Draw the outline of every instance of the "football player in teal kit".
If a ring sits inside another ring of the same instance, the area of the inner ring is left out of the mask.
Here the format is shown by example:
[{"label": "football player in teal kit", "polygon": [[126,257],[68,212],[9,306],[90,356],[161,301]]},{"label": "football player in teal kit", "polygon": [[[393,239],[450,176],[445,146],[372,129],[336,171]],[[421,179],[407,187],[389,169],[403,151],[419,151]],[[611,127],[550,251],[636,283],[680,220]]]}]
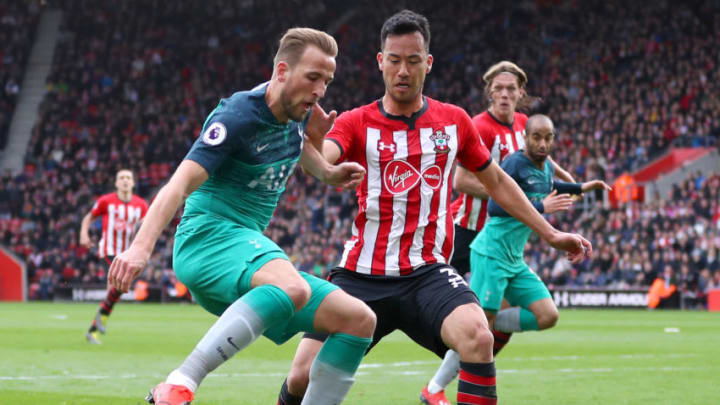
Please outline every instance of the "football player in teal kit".
[{"label": "football player in teal kit", "polygon": [[[532,230],[507,213],[492,199],[487,207],[491,218],[471,244],[471,288],[476,292],[490,324],[502,332],[516,332],[528,330],[541,330],[554,326],[558,318],[558,312],[546,286],[524,261],[523,256],[524,249]],[[501,166],[518,184],[539,212],[548,214],[569,208],[569,199],[561,197],[566,194],[578,194],[597,189],[611,189],[608,185],[599,179],[583,183],[567,183],[555,181],[554,168],[548,159],[555,135],[553,122],[545,115],[534,115],[527,120],[525,138],[526,148],[511,155],[502,162]],[[503,297],[507,299],[512,308],[500,310]]]},{"label": "football player in teal kit", "polygon": [[302,404],[336,404],[342,402],[353,381],[355,372],[371,340],[375,325],[375,316],[365,304],[326,281],[297,271],[283,251],[262,233],[268,224],[288,178],[299,161],[304,169],[330,185],[354,188],[364,177],[364,168],[354,163],[331,165],[305,140],[305,134],[323,137],[332,124],[336,113],[326,114],[316,105],[334,76],[337,45],[332,37],[323,32],[307,28],[293,28],[284,35],[275,58],[271,81],[221,100],[207,118],[202,133],[167,184],[158,194],[130,248],[113,261],[110,273],[111,284],[125,292],[147,262],[158,236],[186,197],[184,214],[175,234],[174,270],[199,304],[219,318],[182,364],[151,392],[148,402],[175,405],[190,404],[199,384],[207,374],[263,334],[279,345],[300,331],[331,333],[313,365],[310,385]]}]

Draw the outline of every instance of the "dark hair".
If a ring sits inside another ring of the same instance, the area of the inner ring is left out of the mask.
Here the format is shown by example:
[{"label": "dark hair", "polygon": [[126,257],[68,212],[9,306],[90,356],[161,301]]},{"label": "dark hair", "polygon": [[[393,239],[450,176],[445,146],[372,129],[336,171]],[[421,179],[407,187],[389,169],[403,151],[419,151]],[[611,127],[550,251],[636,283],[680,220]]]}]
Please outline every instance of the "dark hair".
[{"label": "dark hair", "polygon": [[391,35],[402,35],[416,32],[420,32],[423,37],[426,51],[429,52],[430,40],[430,27],[427,18],[422,15],[406,9],[399,12],[388,18],[383,25],[380,36],[381,40],[381,52],[384,48],[384,45],[387,37]]},{"label": "dark hair", "polygon": [[117,175],[122,171],[126,171],[130,172],[130,173],[133,178],[134,181],[135,179],[135,175],[134,170],[128,167],[122,166],[116,170],[116,172],[115,176],[117,180]]}]

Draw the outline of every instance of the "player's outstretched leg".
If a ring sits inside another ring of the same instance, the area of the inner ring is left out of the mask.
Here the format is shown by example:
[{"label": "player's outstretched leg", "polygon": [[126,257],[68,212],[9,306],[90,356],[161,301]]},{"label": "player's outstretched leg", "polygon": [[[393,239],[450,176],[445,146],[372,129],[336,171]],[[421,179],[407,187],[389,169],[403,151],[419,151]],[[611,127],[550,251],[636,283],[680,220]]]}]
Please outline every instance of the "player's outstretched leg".
[{"label": "player's outstretched leg", "polygon": [[457,400],[457,405],[493,405],[497,404],[496,381],[496,372],[492,354],[493,338],[483,311],[478,304],[465,304],[456,308],[447,316],[443,322],[441,331],[444,342],[458,353],[460,357],[460,367]]},{"label": "player's outstretched leg", "polygon": [[527,309],[522,307],[513,307],[500,310],[495,317],[493,324],[493,333],[495,337],[495,342],[494,347],[495,353],[502,349],[509,340],[513,332],[545,330],[555,326],[559,318],[558,310],[551,298],[544,298],[535,301],[530,304]]},{"label": "player's outstretched leg", "polygon": [[115,304],[119,299],[123,292],[111,286],[107,291],[106,298],[101,303],[86,334],[86,339],[92,344],[100,344],[99,333],[106,334],[106,326],[107,320],[111,313]]},{"label": "player's outstretched leg", "polygon": [[354,381],[354,375],[367,349],[371,343],[376,321],[374,313],[363,302],[337,289],[329,294],[319,306],[315,316],[315,329],[328,332],[330,335],[318,334],[308,334],[301,341],[292,364],[288,378],[284,383],[278,401],[280,405],[336,404],[342,402]]},{"label": "player's outstretched leg", "polygon": [[442,364],[430,381],[423,389],[420,396],[421,402],[430,405],[450,405],[450,402],[445,395],[444,391],[448,384],[458,376],[459,370],[460,357],[458,353],[453,350],[448,350],[445,355]]},{"label": "player's outstretched leg", "polygon": [[170,373],[165,382],[158,385],[151,393],[151,403],[161,403],[167,405],[177,405],[190,403],[198,386],[207,374],[258,338],[268,328],[286,321],[295,315],[296,310],[306,304],[310,295],[310,287],[300,276],[289,261],[283,260],[272,260],[264,265],[252,276],[252,289],[228,307],[197,345],[179,368]]}]

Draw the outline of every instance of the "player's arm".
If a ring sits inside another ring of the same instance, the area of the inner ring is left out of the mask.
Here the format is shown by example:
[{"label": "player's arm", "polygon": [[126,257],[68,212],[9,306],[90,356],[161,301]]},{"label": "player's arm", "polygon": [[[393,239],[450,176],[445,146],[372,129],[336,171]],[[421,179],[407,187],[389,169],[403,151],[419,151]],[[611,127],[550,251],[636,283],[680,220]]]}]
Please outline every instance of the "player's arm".
[{"label": "player's arm", "polygon": [[553,183],[553,189],[562,194],[573,194],[578,195],[589,191],[601,189],[608,191],[610,191],[611,187],[601,180],[593,180],[588,182],[580,183],[570,183],[557,181]]},{"label": "player's arm", "polygon": [[337,143],[331,140],[325,140],[323,144],[323,156],[329,163],[334,164],[341,158],[342,152],[340,148]]},{"label": "player's arm", "polygon": [[117,256],[111,265],[109,277],[110,284],[124,292],[128,291],[131,283],[142,271],[151,255],[156,242],[163,230],[174,216],[176,212],[185,199],[196,189],[206,181],[209,175],[205,168],[193,160],[185,159],[179,166],[167,184],[163,186],[150,206],[141,226],[130,247],[124,252]]},{"label": "player's arm", "polygon": [[[460,164],[458,164],[455,170],[453,181],[453,186],[455,190],[473,197],[487,200],[489,195],[485,187],[477,178],[472,171],[467,169]],[[488,130],[483,124],[479,114],[470,121],[472,135],[479,137],[486,148],[491,149],[494,144],[494,131]]]},{"label": "player's arm", "polygon": [[87,248],[91,247],[91,240],[89,234],[89,229],[92,222],[95,217],[91,210],[82,219],[79,237],[79,244]]},{"label": "player's arm", "polygon": [[569,257],[571,261],[581,260],[586,252],[591,253],[592,249],[590,242],[580,236],[559,231],[550,225],[527,198],[515,181],[493,161],[487,167],[475,173],[479,181],[483,183],[490,196],[494,200],[508,213],[525,224],[553,247],[569,252]]},{"label": "player's arm", "polygon": [[329,162],[327,158],[322,155],[316,147],[309,142],[304,142],[303,149],[300,158],[300,163],[305,170],[326,184],[346,188],[356,188],[362,181],[365,174],[365,170],[362,166],[355,162],[344,162],[336,165]]},{"label": "player's arm", "polygon": [[564,181],[565,182],[571,183],[575,183],[575,181],[571,174],[556,163],[552,158],[548,157],[549,160],[553,167],[555,172],[555,176]]},{"label": "player's arm", "polygon": [[464,168],[460,165],[457,165],[453,180],[454,189],[458,191],[476,198],[488,199],[489,195],[485,187],[473,173]]}]

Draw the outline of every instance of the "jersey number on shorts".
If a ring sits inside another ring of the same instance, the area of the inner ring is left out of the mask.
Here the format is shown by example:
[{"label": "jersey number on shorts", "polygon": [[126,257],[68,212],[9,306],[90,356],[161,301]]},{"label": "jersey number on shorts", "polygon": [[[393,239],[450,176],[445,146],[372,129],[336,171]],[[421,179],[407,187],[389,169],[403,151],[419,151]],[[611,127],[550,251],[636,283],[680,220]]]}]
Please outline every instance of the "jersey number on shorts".
[{"label": "jersey number on shorts", "polygon": [[467,286],[467,284],[463,277],[460,275],[453,269],[449,267],[445,267],[439,270],[442,273],[447,273],[449,283],[452,284],[453,288],[457,288],[460,284]]}]

